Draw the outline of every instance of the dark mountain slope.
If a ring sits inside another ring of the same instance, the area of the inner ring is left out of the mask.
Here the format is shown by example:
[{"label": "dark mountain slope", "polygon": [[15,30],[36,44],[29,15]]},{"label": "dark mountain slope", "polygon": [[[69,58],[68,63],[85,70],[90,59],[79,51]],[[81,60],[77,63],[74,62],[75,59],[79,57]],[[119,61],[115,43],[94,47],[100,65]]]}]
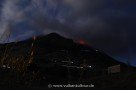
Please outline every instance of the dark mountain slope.
[{"label": "dark mountain slope", "polygon": [[[51,83],[52,84],[67,84],[72,83],[76,84],[79,83],[88,84],[92,83],[97,86],[100,86],[104,84],[101,84],[102,80],[107,80],[106,84],[107,83],[112,82],[116,76],[117,74],[117,78],[122,75],[126,75],[127,72],[130,68],[134,70],[134,72],[130,72],[132,73],[136,72],[134,67],[127,66],[126,64],[119,62],[106,54],[103,52],[99,50],[84,44],[75,43],[72,39],[68,39],[59,35],[55,33],[52,33],[45,36],[39,36],[27,39],[27,40],[22,41],[3,44],[0,45],[0,65],[1,67],[0,72],[1,82],[4,82],[1,80],[6,80],[3,78],[5,78],[9,77],[10,73],[9,75],[7,72],[12,73],[14,74],[10,78],[10,81],[16,82],[15,85],[19,83],[18,82],[22,84],[27,83],[31,83],[31,85],[37,86],[44,87]],[[111,74],[108,74],[108,67],[114,66],[115,65],[120,65],[121,67],[120,66],[121,71],[117,73],[112,77]],[[37,77],[34,78],[34,80],[29,80],[36,74]],[[29,61],[33,60],[33,62]],[[25,74],[23,73],[21,72],[25,72]],[[101,80],[101,82],[98,81]],[[15,78],[12,77],[14,76]]]},{"label": "dark mountain slope", "polygon": [[[52,33],[45,36],[39,36],[35,38],[35,42],[33,37],[24,41],[8,43],[3,45],[0,45],[0,49],[1,57],[5,56],[2,54],[4,54],[3,52],[7,53],[7,55],[16,57],[24,56],[27,60],[28,58],[29,60],[30,54],[33,50],[34,54],[34,59],[38,62],[43,62],[43,63],[47,61],[47,62],[50,61],[51,58],[53,62],[55,57],[56,59],[57,57],[58,61],[63,60],[67,57],[69,57],[71,60],[72,61],[76,63],[76,64],[80,64],[84,62],[85,60],[85,63],[92,65],[94,64],[95,66],[102,67],[108,67],[108,66],[120,64],[125,65],[124,63],[119,62],[116,60],[115,60],[109,56],[105,54],[105,53],[95,49],[87,45],[83,45],[76,43],[71,39],[68,39],[61,36],[55,33]],[[32,48],[32,44],[33,42],[33,46]]]},{"label": "dark mountain slope", "polygon": [[[93,48],[86,45],[82,45],[74,42],[72,39],[68,39],[61,36],[55,33],[50,33],[52,34],[49,34],[45,36],[40,36],[36,37],[36,39],[34,42],[33,38],[28,39],[24,41],[8,43],[6,44],[0,45],[0,52],[3,53],[6,49],[12,53],[13,52],[14,52],[13,54],[17,53],[21,55],[22,53],[22,55],[26,54],[24,55],[29,55],[29,54],[31,51],[31,47],[32,43],[34,43],[34,47],[33,49],[35,53],[35,57],[39,57],[39,59],[42,55],[43,59],[44,59],[45,54],[50,54],[55,52],[59,52],[63,50],[67,51],[70,54],[68,55],[80,57],[83,59],[83,58],[90,59],[88,62],[102,63],[106,64],[110,63],[109,64],[121,63],[122,65],[123,63],[117,61],[112,58],[104,53],[98,50],[96,50]],[[91,59],[89,58],[93,58]],[[46,58],[45,59],[46,61]]]}]

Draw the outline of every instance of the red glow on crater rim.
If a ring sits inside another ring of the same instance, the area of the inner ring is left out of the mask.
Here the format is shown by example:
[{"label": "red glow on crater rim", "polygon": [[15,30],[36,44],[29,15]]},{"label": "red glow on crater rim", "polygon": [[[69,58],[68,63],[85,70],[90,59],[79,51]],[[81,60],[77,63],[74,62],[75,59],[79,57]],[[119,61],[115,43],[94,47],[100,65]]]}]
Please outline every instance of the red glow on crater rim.
[{"label": "red glow on crater rim", "polygon": [[85,40],[81,39],[77,42],[80,44],[85,45],[87,44]]}]

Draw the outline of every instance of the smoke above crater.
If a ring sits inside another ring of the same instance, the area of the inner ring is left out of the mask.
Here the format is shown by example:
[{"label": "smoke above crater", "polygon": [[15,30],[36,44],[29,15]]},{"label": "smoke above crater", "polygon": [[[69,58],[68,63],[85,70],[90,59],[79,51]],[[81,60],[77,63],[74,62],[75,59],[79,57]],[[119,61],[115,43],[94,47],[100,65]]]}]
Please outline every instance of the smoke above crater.
[{"label": "smoke above crater", "polygon": [[135,46],[136,42],[135,40],[136,36],[135,37],[136,29],[135,25],[136,23],[136,13],[135,11],[136,7],[135,5],[136,1],[132,0],[20,0],[1,0],[0,3],[0,36],[2,36],[1,43],[4,43],[8,35],[11,34],[10,38],[8,42],[19,40],[23,40],[33,36],[36,35],[45,34],[45,35],[49,33],[54,32],[61,34],[63,36],[67,37],[72,38],[75,40],[82,39],[88,42],[95,47],[104,50],[105,52],[118,59],[123,60],[128,58],[128,53],[130,54],[132,58],[132,62],[136,64],[135,58],[136,48]]}]

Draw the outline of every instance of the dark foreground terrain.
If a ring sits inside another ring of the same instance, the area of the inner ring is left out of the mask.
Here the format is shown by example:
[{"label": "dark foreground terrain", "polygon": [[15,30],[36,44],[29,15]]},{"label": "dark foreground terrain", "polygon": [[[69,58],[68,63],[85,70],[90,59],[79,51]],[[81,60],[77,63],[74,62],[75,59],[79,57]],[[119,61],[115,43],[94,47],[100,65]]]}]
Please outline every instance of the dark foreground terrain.
[{"label": "dark foreground terrain", "polygon": [[[132,73],[120,74],[104,76],[95,77],[87,79],[83,79],[79,81],[79,80],[72,79],[69,81],[67,80],[67,76],[66,78],[56,77],[55,76],[49,79],[45,78],[43,79],[35,80],[25,79],[29,77],[23,77],[16,74],[16,73],[5,70],[1,70],[0,73],[0,81],[1,81],[0,85],[0,89],[3,90],[43,90],[52,88],[55,89],[78,89],[99,90],[131,90],[135,90],[136,86],[136,73]],[[55,85],[67,85],[69,84],[74,85],[78,84],[78,85],[82,84],[85,85],[89,85],[91,84],[95,86],[93,87],[86,88],[88,87],[81,88],[77,88],[67,87],[69,88],[61,87],[49,87],[50,84]],[[73,82],[74,81],[76,82]]]}]

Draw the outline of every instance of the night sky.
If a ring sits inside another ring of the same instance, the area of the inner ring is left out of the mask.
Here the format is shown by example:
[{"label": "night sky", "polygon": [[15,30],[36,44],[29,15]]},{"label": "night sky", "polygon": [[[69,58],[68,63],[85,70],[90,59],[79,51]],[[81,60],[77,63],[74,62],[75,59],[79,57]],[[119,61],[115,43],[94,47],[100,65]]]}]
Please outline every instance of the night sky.
[{"label": "night sky", "polygon": [[131,65],[136,65],[136,0],[0,0],[0,36],[2,36],[3,32],[6,31],[5,35],[1,41],[0,40],[1,43],[5,43],[5,39],[7,35],[11,33],[10,40],[8,41],[14,41],[23,40],[28,38],[34,35],[47,34],[53,32],[59,33],[59,34],[73,39],[76,41],[80,40],[80,39],[84,40],[92,46],[101,50],[107,53],[107,54],[120,61],[125,62],[130,59]]}]

